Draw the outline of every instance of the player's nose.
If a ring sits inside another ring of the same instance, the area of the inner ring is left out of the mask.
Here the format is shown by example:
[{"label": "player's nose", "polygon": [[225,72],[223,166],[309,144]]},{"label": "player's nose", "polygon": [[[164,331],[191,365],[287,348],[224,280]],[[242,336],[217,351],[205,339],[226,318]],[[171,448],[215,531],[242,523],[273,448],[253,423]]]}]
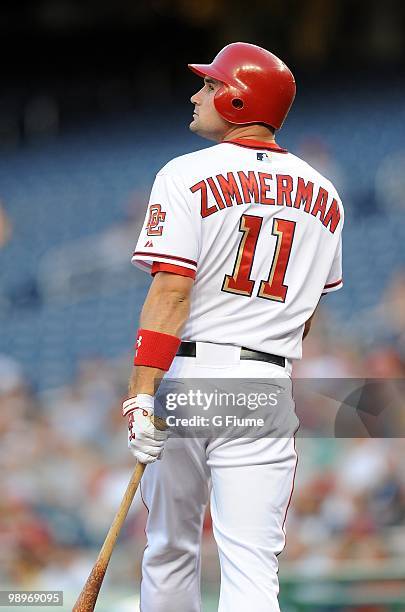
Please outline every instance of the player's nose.
[{"label": "player's nose", "polygon": [[201,90],[192,95],[190,99],[191,103],[197,105],[201,102],[200,101],[198,94],[199,94]]}]

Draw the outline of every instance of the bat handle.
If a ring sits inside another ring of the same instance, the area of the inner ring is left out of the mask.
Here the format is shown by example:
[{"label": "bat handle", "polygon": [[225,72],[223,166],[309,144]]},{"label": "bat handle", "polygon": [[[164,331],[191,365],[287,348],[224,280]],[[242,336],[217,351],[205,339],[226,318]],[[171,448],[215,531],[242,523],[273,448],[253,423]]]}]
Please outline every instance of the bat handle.
[{"label": "bat handle", "polygon": [[97,599],[108,565],[112,552],[129,509],[146,466],[146,465],[138,462],[134,470],[126,490],[119,508],[115,516],[104,542],[96,561],[84,586],[71,612],[93,612]]}]

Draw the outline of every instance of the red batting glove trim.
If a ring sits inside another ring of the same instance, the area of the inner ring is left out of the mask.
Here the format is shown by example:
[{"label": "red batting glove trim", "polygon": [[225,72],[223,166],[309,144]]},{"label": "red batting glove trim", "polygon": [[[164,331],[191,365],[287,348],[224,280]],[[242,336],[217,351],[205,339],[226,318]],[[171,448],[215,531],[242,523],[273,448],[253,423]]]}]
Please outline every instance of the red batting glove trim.
[{"label": "red batting glove trim", "polygon": [[122,407],[122,414],[125,418],[130,412],[137,410],[142,410],[144,416],[148,416],[148,414],[153,413],[153,397],[145,394],[140,394],[139,397],[137,396],[129,398],[123,402]]},{"label": "red batting glove trim", "polygon": [[157,368],[165,371],[169,370],[173,360],[182,341],[177,337],[172,335],[144,329],[139,329],[137,335],[135,346],[135,351],[134,366],[145,366]]}]

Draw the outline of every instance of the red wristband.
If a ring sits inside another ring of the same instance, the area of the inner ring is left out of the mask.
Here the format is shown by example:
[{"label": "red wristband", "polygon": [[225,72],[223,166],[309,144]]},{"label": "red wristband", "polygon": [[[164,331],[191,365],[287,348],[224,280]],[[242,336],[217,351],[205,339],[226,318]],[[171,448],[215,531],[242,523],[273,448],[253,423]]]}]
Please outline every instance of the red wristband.
[{"label": "red wristband", "polygon": [[139,329],[137,335],[135,350],[134,366],[146,366],[158,368],[164,371],[168,371],[180,345],[181,341],[178,337],[172,335],[144,329]]}]

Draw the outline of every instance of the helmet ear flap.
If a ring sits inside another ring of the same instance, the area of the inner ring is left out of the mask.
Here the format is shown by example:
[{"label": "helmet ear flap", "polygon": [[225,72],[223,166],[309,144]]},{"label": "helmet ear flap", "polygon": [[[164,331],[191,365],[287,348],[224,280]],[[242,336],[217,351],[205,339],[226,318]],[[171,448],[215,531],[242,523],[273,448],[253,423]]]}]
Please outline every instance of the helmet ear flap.
[{"label": "helmet ear flap", "polygon": [[220,115],[226,120],[232,123],[238,123],[240,118],[244,123],[244,115],[246,110],[246,106],[244,98],[241,94],[241,91],[237,88],[224,84],[218,91],[214,99],[215,106]]}]

